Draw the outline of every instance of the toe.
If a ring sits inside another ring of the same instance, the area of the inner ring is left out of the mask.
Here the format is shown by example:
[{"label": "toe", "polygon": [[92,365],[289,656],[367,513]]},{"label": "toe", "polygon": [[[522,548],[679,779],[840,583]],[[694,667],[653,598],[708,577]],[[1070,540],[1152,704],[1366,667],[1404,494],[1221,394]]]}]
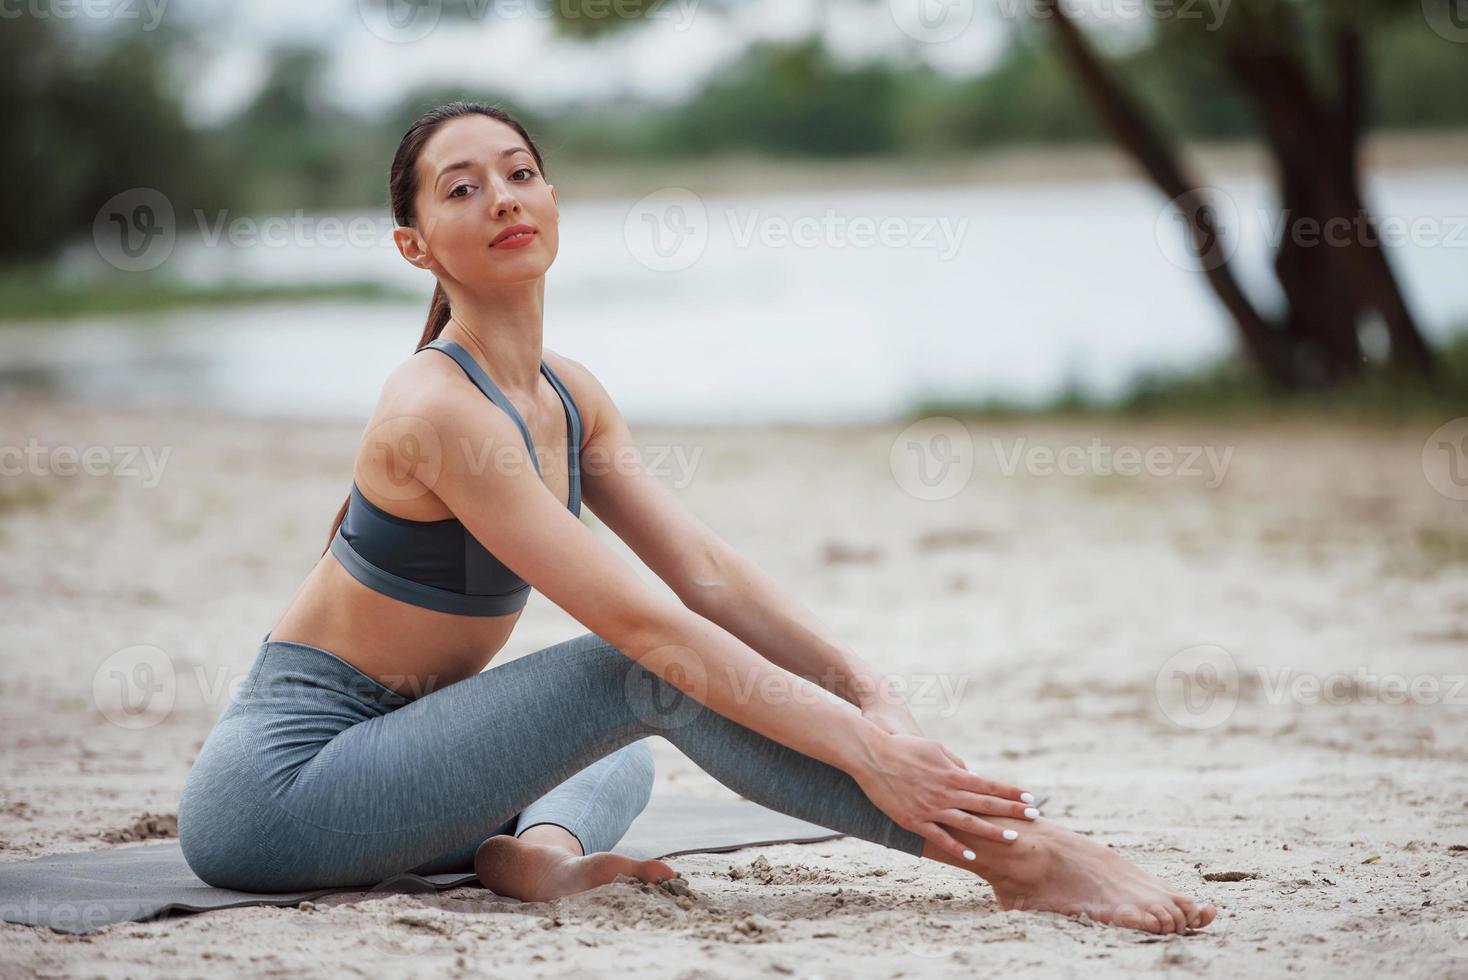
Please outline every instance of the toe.
[{"label": "toe", "polygon": [[1118,926],[1153,932],[1159,931],[1160,926],[1155,917],[1136,906],[1124,904],[1111,911],[1110,916],[1099,921],[1109,921]]},{"label": "toe", "polygon": [[1215,919],[1217,909],[1211,904],[1203,905],[1199,910],[1200,920],[1199,924],[1196,928],[1206,927]]}]

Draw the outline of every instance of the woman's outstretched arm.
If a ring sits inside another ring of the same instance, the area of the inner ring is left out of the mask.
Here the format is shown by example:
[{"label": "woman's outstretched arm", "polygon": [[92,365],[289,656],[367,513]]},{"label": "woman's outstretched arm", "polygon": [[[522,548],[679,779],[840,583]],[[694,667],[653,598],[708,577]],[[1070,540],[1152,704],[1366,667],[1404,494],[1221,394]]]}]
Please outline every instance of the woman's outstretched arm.
[{"label": "woman's outstretched arm", "polygon": [[[435,494],[478,541],[526,582],[623,654],[715,712],[777,742],[848,773],[880,810],[957,858],[966,848],[947,828],[963,830],[995,841],[1007,841],[1005,829],[980,815],[1023,818],[1022,789],[973,774],[939,741],[891,732],[821,693],[815,685],[769,662],[722,627],[646,587],[632,567],[580,521],[542,481],[517,428],[505,412],[486,412],[478,391],[466,384],[414,385],[372,442],[381,470],[395,476],[398,497],[417,492]],[[413,435],[411,459],[398,454]]]},{"label": "woman's outstretched arm", "polygon": [[564,357],[571,366],[571,374],[588,433],[582,455],[584,501],[667,585],[689,609],[728,631],[770,661],[859,707],[883,728],[921,734],[905,705],[880,683],[884,676],[838,639],[831,630],[759,566],[740,553],[692,513],[643,463],[642,454],[610,396],[587,369]]}]

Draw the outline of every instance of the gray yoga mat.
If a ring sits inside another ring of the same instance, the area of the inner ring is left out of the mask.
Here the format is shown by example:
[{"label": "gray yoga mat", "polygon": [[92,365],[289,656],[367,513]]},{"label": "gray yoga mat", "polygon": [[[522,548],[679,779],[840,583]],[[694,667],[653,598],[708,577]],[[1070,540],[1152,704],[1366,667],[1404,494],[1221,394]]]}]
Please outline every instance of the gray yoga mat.
[{"label": "gray yoga mat", "polygon": [[[185,862],[177,840],[61,854],[0,864],[0,916],[5,922],[45,926],[62,933],[87,933],[121,921],[141,921],[167,915],[260,905],[288,906],[329,894],[370,891],[428,893],[477,882],[474,873],[428,875],[400,874],[366,890],[358,886],[280,893],[250,893],[210,887],[194,875]],[[783,814],[748,800],[710,800],[688,797],[654,795],[615,849],[639,858],[665,858],[688,853],[714,853],[752,846],[825,841],[844,835]]]}]

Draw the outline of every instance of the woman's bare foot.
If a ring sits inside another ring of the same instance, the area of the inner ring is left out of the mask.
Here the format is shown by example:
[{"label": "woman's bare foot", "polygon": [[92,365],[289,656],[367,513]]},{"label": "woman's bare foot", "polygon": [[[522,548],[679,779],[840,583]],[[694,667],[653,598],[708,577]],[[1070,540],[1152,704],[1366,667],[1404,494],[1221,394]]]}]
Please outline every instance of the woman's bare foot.
[{"label": "woman's bare foot", "polygon": [[530,902],[547,901],[614,881],[618,875],[627,875],[652,883],[679,876],[670,866],[659,860],[640,860],[613,852],[599,852],[584,856],[559,847],[539,844],[509,835],[496,835],[484,841],[476,851],[474,866],[480,882],[497,894]]},{"label": "woman's bare foot", "polygon": [[1018,832],[1019,838],[1011,843],[996,842],[959,831],[954,834],[976,853],[976,860],[967,864],[943,854],[940,861],[978,872],[991,886],[1002,909],[1048,911],[1074,916],[1085,915],[1095,921],[1152,932],[1171,933],[1206,927],[1216,917],[1216,909],[1209,903],[1201,906],[1108,848],[1046,819],[1026,820],[986,817],[995,823]]}]

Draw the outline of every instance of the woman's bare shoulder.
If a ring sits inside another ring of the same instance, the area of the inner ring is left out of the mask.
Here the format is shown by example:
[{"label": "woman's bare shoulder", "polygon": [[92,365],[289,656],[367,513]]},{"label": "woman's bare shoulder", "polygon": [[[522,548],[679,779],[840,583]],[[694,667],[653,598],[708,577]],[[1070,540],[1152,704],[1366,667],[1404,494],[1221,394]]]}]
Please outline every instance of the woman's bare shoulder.
[{"label": "woman's bare shoulder", "polygon": [[606,412],[613,410],[609,394],[590,369],[577,360],[545,348],[543,352],[543,359],[565,386],[573,399],[582,418],[582,435],[584,444],[596,427],[597,420]]}]

